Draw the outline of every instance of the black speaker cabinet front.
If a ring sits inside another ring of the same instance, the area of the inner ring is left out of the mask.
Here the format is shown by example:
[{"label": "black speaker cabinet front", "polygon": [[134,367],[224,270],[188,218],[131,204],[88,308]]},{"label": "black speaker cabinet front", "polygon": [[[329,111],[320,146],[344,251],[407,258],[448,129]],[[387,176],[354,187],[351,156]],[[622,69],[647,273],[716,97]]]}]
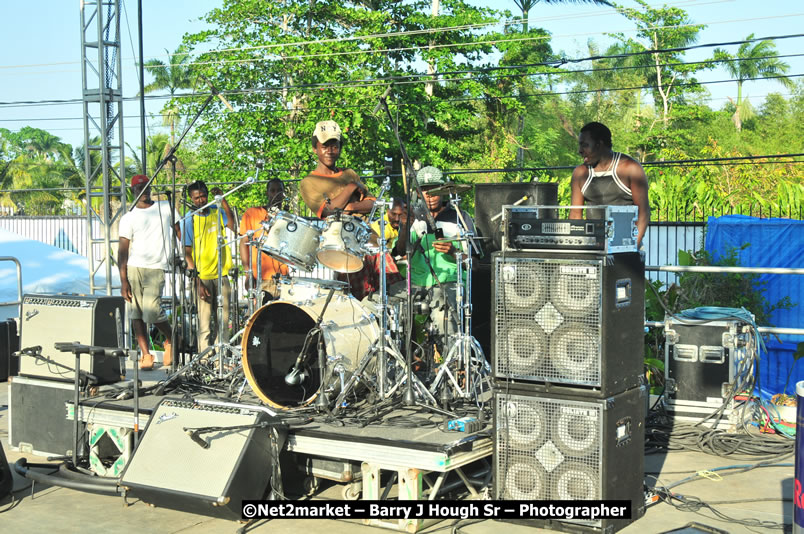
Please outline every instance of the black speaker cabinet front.
[{"label": "black speaker cabinet front", "polygon": [[[123,297],[117,296],[69,295],[46,295],[28,294],[23,297],[21,324],[21,347],[42,346],[42,355],[71,369],[75,368],[75,357],[73,353],[57,351],[54,347],[55,342],[77,342],[82,344],[106,347],[119,347],[117,329],[116,312],[122,319],[125,310]],[[96,376],[98,385],[121,381],[120,358],[100,355],[82,354],[81,359],[81,369]],[[74,372],[23,354],[20,358],[20,374],[25,376],[72,382],[74,378]]]},{"label": "black speaker cabinet front", "polygon": [[631,518],[615,520],[529,521],[532,526],[545,526],[555,530],[611,532],[621,529],[644,514],[644,423],[647,391],[645,387],[634,388],[609,398],[601,399],[562,395],[549,395],[515,388],[508,383],[497,384],[494,397],[494,498],[514,501],[548,500],[582,501],[587,500],[631,500]]},{"label": "black speaker cabinet front", "polygon": [[17,332],[17,325],[15,319],[8,319],[4,321],[0,321],[0,382],[5,381],[10,377],[18,375],[18,357],[12,355],[20,349],[19,344],[19,336]]},{"label": "black speaker cabinet front", "polygon": [[[24,453],[31,453],[41,456],[57,456],[68,455],[73,449],[73,422],[67,419],[66,401],[74,401],[74,388],[72,384],[56,381],[16,376],[9,380],[9,445]],[[80,428],[82,435],[84,424],[80,423]]]},{"label": "black speaker cabinet front", "polygon": [[[123,473],[121,483],[131,495],[156,506],[216,517],[237,520],[241,519],[241,500],[263,499],[272,474],[271,430],[266,428],[241,428],[260,423],[269,417],[265,412],[257,410],[208,406],[182,400],[167,398],[159,404],[150,418],[144,434]],[[198,433],[197,437],[209,445],[205,448],[188,435],[188,431],[213,427],[215,431]]]},{"label": "black speaker cabinet front", "polygon": [[554,391],[604,398],[642,384],[644,349],[644,266],[638,253],[605,254],[544,252],[516,253],[494,253],[492,268],[492,359],[495,379],[529,383],[537,391]]},{"label": "black speaker cabinet front", "polygon": [[[481,183],[475,184],[475,224],[479,235],[485,238],[482,242],[484,255],[477,261],[488,264],[491,260],[491,253],[501,250],[503,237],[502,228],[502,216],[494,218],[501,213],[502,206],[517,204],[523,206],[535,205],[552,206],[557,206],[558,184],[554,182],[520,182],[516,183]],[[528,198],[523,201],[524,196]]]}]

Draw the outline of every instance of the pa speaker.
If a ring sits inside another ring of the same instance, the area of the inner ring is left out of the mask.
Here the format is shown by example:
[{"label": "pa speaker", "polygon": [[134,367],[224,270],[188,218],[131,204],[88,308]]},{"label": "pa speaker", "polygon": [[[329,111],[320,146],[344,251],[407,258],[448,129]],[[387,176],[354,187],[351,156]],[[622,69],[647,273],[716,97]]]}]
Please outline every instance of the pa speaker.
[{"label": "pa speaker", "polygon": [[[483,242],[484,255],[479,261],[489,264],[492,253],[500,250],[502,245],[502,216],[493,219],[501,213],[502,206],[518,203],[523,206],[532,205],[553,206],[557,204],[557,196],[558,184],[553,182],[530,182],[526,183],[483,183],[475,184],[475,224],[480,236],[486,238]],[[527,196],[527,200],[521,200]]]},{"label": "pa speaker", "polygon": [[266,413],[257,409],[220,407],[167,398],[157,406],[150,418],[144,434],[123,473],[121,483],[129,494],[153,505],[204,515],[237,520],[241,519],[241,502],[245,499],[263,499],[273,471],[271,429],[261,425],[270,418]]},{"label": "pa speaker", "polygon": [[0,321],[0,382],[5,381],[10,377],[18,375],[18,358],[12,355],[19,350],[19,337],[17,331],[17,325],[15,319],[8,319],[4,321]]},{"label": "pa speaker", "polygon": [[[119,347],[116,313],[122,318],[125,310],[123,297],[116,296],[68,295],[44,295],[28,294],[23,297],[21,324],[21,348],[41,346],[41,355],[69,369],[26,355],[21,356],[19,366],[21,375],[31,377],[73,382],[74,376],[75,354],[57,351],[53,345],[58,342],[77,342],[81,344],[106,347]],[[120,358],[100,355],[81,354],[81,369],[95,376],[98,384],[114,383],[121,380]]]},{"label": "pa speaker", "polygon": [[581,388],[572,393],[604,398],[642,384],[644,343],[644,266],[638,253],[606,254],[541,252],[523,253],[499,253],[493,254],[492,355],[494,378],[528,382],[537,390],[556,388]]},{"label": "pa speaker", "polygon": [[606,399],[590,399],[582,397],[552,394],[548,397],[543,394],[515,388],[508,383],[498,383],[494,394],[494,498],[519,501],[548,500],[580,501],[589,500],[631,500],[631,518],[616,520],[606,519],[594,521],[544,521],[543,525],[560,530],[594,529],[598,532],[613,532],[644,515],[644,422],[647,390],[643,387],[635,388]]}]

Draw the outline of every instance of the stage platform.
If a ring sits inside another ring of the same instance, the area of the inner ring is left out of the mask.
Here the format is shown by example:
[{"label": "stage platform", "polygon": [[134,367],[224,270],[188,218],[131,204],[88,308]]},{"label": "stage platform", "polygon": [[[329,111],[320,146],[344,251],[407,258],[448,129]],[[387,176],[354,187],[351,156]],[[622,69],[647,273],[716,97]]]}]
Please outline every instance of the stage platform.
[{"label": "stage platform", "polygon": [[[364,498],[380,498],[381,486],[366,484],[366,477],[384,469],[407,477],[413,469],[421,493],[404,495],[411,487],[397,483],[388,497],[395,498],[402,492],[403,498],[430,498],[441,474],[450,477],[450,485],[463,484],[458,472],[473,470],[492,454],[491,439],[481,433],[466,439],[457,433],[440,431],[438,425],[442,417],[396,410],[391,416],[422,423],[426,419],[432,419],[436,426],[419,424],[386,428],[372,423],[361,428],[318,420],[293,428],[288,441],[288,450],[359,465]],[[0,500],[0,522],[6,532],[76,532],[92,524],[93,529],[113,529],[117,532],[235,532],[241,525],[235,522],[150,506],[137,500],[124,507],[122,499],[38,484],[31,488],[31,481],[14,474],[14,499]],[[695,496],[711,503],[720,512],[732,518],[760,523],[746,526],[715,517],[707,508],[690,506],[690,511],[682,511],[663,503],[648,507],[645,517],[620,531],[629,534],[666,532],[694,521],[729,532],[740,533],[771,531],[760,522],[792,523],[793,467],[785,464],[724,476],[709,474],[673,489],[684,496]],[[669,484],[698,472],[749,462],[690,452],[673,452],[646,456],[646,482]],[[369,527],[359,520],[276,519],[248,525],[248,532],[303,533],[325,531],[330,534],[370,532]],[[98,425],[127,427],[133,424],[132,399],[100,402],[82,401],[81,418]],[[477,522],[465,521],[458,525],[464,534],[496,534],[502,528],[509,534],[548,531],[525,525],[485,520]],[[44,462],[42,457],[10,450],[8,442],[8,383],[0,383],[0,437],[10,464],[25,456],[31,462]],[[304,500],[343,499],[350,489],[353,498],[355,480],[338,483],[323,478],[312,495],[299,497]],[[140,424],[143,428],[160,398],[147,395],[140,400]],[[420,532],[448,532],[455,524],[454,520],[415,525]],[[484,498],[487,494],[481,484],[469,482],[479,495],[464,490],[470,499]],[[162,378],[158,370],[141,374],[145,384]],[[374,525],[400,529],[405,527],[397,523],[381,524],[378,520]],[[165,448],[164,462],[171,462],[171,449]]]}]

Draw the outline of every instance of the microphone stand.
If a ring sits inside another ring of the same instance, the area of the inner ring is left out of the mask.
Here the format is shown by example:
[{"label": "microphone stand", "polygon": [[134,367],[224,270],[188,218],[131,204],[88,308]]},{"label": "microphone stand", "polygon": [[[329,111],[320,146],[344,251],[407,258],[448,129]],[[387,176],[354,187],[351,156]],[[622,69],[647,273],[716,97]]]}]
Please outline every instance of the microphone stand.
[{"label": "microphone stand", "polygon": [[[420,199],[424,197],[411,161],[407,153],[403,142],[399,133],[398,124],[394,119],[387,104],[387,97],[389,90],[380,97],[380,106],[384,109],[400,149],[404,165],[410,177],[407,181],[405,195],[407,203],[407,224],[403,227],[406,247],[406,261],[408,266],[406,275],[407,283],[407,315],[411,324],[406,333],[406,368],[407,377],[404,398],[405,405],[412,406],[416,404],[413,388],[412,373],[412,337],[413,309],[413,296],[411,282],[412,264],[411,259],[415,250],[410,238],[410,228],[413,222],[412,213],[412,191],[414,187]],[[424,209],[428,232],[435,233],[437,227],[433,216],[429,209]],[[435,277],[438,286],[442,288],[442,293],[446,295],[439,280]],[[452,310],[448,300],[445,298],[447,309]],[[404,236],[400,235],[400,239]]]}]

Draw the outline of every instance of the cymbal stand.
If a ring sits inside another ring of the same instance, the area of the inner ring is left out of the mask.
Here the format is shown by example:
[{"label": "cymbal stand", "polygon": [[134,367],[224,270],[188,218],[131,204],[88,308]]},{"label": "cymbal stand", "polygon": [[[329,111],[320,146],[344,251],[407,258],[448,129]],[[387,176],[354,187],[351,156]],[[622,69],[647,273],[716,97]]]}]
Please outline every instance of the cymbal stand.
[{"label": "cymbal stand", "polygon": [[[376,357],[378,368],[378,391],[381,399],[392,396],[400,386],[410,380],[410,391],[415,390],[423,401],[436,405],[435,399],[421,382],[416,375],[410,372],[408,362],[398,349],[391,336],[388,318],[386,259],[388,252],[387,241],[385,237],[385,210],[392,203],[380,199],[382,192],[375,202],[375,206],[380,208],[380,304],[379,308],[380,322],[380,335],[371,348],[361,361],[358,367],[343,387],[335,402],[333,415],[337,415],[343,406],[346,396],[352,391],[363,374],[371,359]],[[397,374],[395,384],[388,389],[388,355],[403,372]],[[390,188],[390,177],[386,177],[386,183],[389,187],[383,186],[383,192]]]},{"label": "cymbal stand", "polygon": [[[471,321],[472,313],[471,295],[472,259],[472,251],[475,247],[473,231],[467,224],[460,210],[460,198],[456,195],[451,195],[450,201],[457,214],[458,237],[454,240],[460,242],[463,246],[455,252],[457,269],[456,296],[458,315],[457,331],[450,339],[451,347],[445,359],[439,368],[430,389],[434,396],[441,386],[441,401],[446,404],[450,400],[449,387],[453,387],[457,396],[468,399],[480,400],[480,390],[483,386],[483,381],[480,375],[490,376],[490,368],[479,342],[471,335],[472,329]],[[464,384],[462,389],[457,377],[462,368],[464,372]],[[466,259],[462,258],[462,248],[466,248]],[[466,269],[466,282],[464,283],[464,265]],[[454,363],[454,370],[450,368]]]}]

